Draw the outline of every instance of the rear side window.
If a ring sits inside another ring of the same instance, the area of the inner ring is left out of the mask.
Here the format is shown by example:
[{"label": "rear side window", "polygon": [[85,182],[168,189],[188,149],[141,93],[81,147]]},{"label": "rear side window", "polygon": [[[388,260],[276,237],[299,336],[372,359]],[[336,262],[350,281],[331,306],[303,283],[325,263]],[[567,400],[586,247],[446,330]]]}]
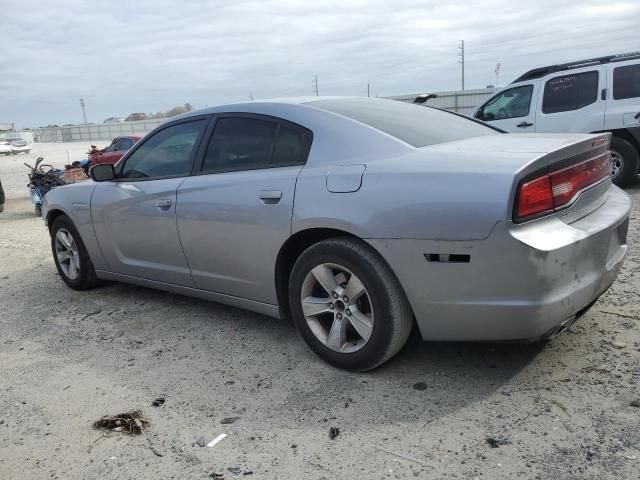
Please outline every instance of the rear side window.
[{"label": "rear side window", "polygon": [[214,131],[206,151],[202,169],[202,173],[218,173],[297,165],[305,163],[309,145],[308,139],[309,135],[306,130],[275,120],[239,117],[224,117],[217,120]]},{"label": "rear side window", "polygon": [[613,98],[617,100],[640,97],[640,64],[636,65],[633,65],[618,67],[613,70]]},{"label": "rear side window", "polygon": [[542,107],[542,112],[546,114],[577,110],[593,103],[597,100],[598,88],[598,71],[593,71],[589,72],[572,74],[554,77],[545,83]]}]

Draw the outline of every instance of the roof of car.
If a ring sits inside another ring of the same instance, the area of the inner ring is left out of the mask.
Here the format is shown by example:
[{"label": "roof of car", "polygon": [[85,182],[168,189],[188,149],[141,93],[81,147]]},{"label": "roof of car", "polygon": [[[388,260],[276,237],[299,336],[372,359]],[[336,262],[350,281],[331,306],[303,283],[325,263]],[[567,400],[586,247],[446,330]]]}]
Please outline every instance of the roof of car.
[{"label": "roof of car", "polygon": [[[330,100],[351,100],[355,99],[374,102],[395,102],[395,100],[365,97],[343,96],[302,96],[298,97],[287,97],[228,103],[193,111],[187,112],[177,116],[171,117],[168,121],[178,120],[195,116],[222,112],[226,111],[230,112],[237,108],[240,111],[248,111],[252,105],[257,105],[262,106],[266,105],[281,106],[289,106],[296,105],[301,106],[319,101]],[[310,104],[307,108],[313,108]]]}]

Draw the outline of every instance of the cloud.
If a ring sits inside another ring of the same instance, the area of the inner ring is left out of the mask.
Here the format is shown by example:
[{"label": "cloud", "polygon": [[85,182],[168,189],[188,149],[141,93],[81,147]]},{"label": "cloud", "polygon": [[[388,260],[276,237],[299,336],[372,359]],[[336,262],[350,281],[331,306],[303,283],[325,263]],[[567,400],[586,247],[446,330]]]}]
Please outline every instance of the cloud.
[{"label": "cloud", "polygon": [[460,88],[459,39],[465,39],[466,88],[481,87],[495,82],[494,67],[501,62],[500,84],[506,83],[528,69],[547,64],[640,49],[637,27],[640,23],[640,4],[636,1],[566,0],[562,2],[547,0],[512,2],[492,0],[442,2],[433,0],[360,1],[195,1],[185,2],[140,0],[133,2],[74,0],[65,2],[33,1],[26,8],[23,2],[4,0],[0,29],[3,58],[0,67],[0,120],[30,126],[79,122],[82,118],[78,98],[85,98],[89,120],[97,123],[110,116],[124,116],[135,111],[156,112],[188,101],[197,107],[247,99],[251,92],[255,98],[311,94],[313,75],[317,75],[321,95],[364,95],[370,82],[372,94],[386,95]]}]

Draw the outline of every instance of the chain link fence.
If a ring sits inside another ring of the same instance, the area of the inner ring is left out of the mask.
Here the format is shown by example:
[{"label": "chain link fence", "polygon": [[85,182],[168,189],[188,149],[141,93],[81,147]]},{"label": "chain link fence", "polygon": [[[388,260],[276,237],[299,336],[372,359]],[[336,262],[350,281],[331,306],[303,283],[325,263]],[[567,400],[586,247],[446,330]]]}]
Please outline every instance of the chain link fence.
[{"label": "chain link fence", "polygon": [[99,141],[110,141],[116,137],[137,134],[145,134],[168,119],[150,119],[146,120],[127,122],[119,122],[103,124],[92,124],[39,128],[34,130],[34,142],[65,142],[82,141],[86,142]]}]

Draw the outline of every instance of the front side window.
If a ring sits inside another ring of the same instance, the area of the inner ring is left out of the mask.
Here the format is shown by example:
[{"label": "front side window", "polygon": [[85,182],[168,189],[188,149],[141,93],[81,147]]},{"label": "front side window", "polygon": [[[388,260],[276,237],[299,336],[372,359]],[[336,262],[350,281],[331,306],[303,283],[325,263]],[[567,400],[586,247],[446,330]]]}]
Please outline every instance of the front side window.
[{"label": "front side window", "polygon": [[533,85],[525,85],[506,90],[500,93],[487,102],[484,107],[477,112],[476,118],[487,121],[500,120],[513,118],[526,117],[529,113],[533,89]]},{"label": "front side window", "polygon": [[584,107],[596,102],[598,93],[598,79],[599,75],[598,71],[592,71],[583,73],[569,74],[552,78],[545,83],[542,107],[542,113],[547,114],[576,110]]},{"label": "front side window", "polygon": [[618,67],[613,70],[613,98],[617,100],[640,97],[640,64],[636,65],[633,65]]},{"label": "front side window", "polygon": [[124,178],[149,178],[173,176],[187,176],[191,170],[195,146],[200,135],[206,126],[207,121],[203,119],[185,123],[177,124],[163,129],[150,137],[127,159],[120,176]]}]

